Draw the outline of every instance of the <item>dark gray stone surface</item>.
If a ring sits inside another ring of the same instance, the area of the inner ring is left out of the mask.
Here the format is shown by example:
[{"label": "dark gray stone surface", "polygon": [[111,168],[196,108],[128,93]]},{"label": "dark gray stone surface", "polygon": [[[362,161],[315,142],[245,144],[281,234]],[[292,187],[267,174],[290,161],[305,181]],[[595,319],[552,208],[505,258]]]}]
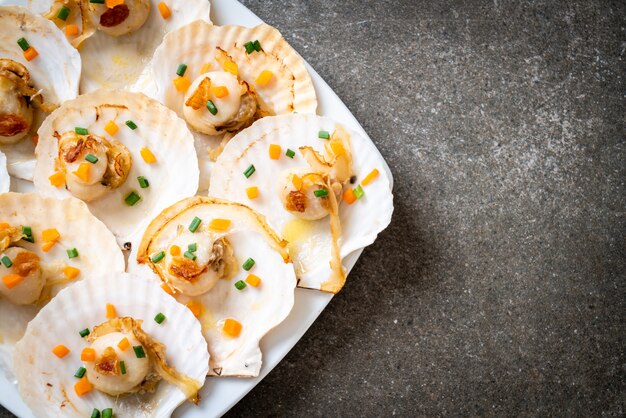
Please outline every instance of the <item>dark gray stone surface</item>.
[{"label": "dark gray stone surface", "polygon": [[365,252],[342,290],[283,362],[227,415],[232,416],[338,416],[491,415],[624,416],[626,393],[626,248],[626,190],[625,91],[626,7],[624,2],[584,1],[292,1],[244,0],[264,21],[276,26],[347,104],[385,156],[395,177],[395,213],[391,226]]}]

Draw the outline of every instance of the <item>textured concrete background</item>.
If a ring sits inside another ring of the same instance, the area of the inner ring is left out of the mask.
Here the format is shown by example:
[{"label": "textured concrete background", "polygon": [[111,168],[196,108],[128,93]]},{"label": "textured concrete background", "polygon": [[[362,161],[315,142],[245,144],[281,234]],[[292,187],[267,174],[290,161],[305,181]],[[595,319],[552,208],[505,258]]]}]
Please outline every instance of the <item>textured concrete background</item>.
[{"label": "textured concrete background", "polygon": [[244,0],[244,4],[277,28],[343,99],[381,150],[394,173],[396,211],[391,225],[363,255],[344,288],[282,363],[227,416],[334,416],[495,415],[624,416],[626,393],[626,248],[626,190],[625,91],[626,7],[623,1],[376,1],[344,0],[339,2]]}]

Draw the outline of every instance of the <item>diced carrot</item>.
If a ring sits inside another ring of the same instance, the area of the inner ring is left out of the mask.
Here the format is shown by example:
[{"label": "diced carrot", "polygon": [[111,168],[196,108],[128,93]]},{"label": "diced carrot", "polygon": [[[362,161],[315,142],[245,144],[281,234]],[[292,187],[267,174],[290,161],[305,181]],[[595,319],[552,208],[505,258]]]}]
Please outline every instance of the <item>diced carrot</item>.
[{"label": "diced carrot", "polygon": [[273,74],[272,72],[267,70],[263,70],[259,75],[256,80],[256,85],[259,86],[265,86],[272,80]]},{"label": "diced carrot", "polygon": [[58,187],[65,186],[66,180],[66,176],[64,171],[57,171],[49,177],[50,184],[55,187]]},{"label": "diced carrot", "polygon": [[5,286],[10,289],[16,286],[21,283],[24,279],[25,278],[18,274],[7,274],[2,279]]},{"label": "diced carrot", "polygon": [[38,144],[39,136],[36,134],[34,134],[31,138],[33,143],[36,145]]},{"label": "diced carrot", "polygon": [[232,337],[236,337],[240,335],[242,328],[242,324],[237,321],[233,319],[229,318],[227,318],[224,323],[223,327],[223,331],[228,335]]},{"label": "diced carrot", "polygon": [[48,241],[41,245],[41,247],[42,251],[47,252],[45,253],[49,252],[56,243],[56,241]]},{"label": "diced carrot", "polygon": [[217,86],[213,88],[213,92],[216,98],[221,98],[225,97],[229,95],[229,91],[228,91],[227,87],[223,86]]},{"label": "diced carrot", "polygon": [[119,128],[115,122],[116,121],[111,120],[107,122],[108,123],[104,126],[104,130],[110,135],[113,136],[118,132]]},{"label": "diced carrot", "polygon": [[180,247],[176,245],[172,245],[170,248],[170,253],[172,256],[176,256],[180,255],[181,251]]},{"label": "diced carrot", "polygon": [[159,2],[158,5],[158,9],[163,19],[167,19],[171,16],[171,12],[168,6],[163,2]]},{"label": "diced carrot", "polygon": [[60,234],[56,228],[51,228],[42,231],[42,237],[43,241],[47,242],[54,241],[58,241],[60,238]]},{"label": "diced carrot", "polygon": [[106,316],[109,320],[110,319],[117,317],[117,314],[115,306],[107,303],[106,306]]},{"label": "diced carrot", "polygon": [[64,345],[61,344],[56,346],[52,349],[52,353],[56,355],[59,358],[63,358],[68,354],[70,353],[70,350]]},{"label": "diced carrot", "polygon": [[270,144],[269,149],[269,155],[271,159],[276,160],[280,158],[281,152],[281,146],[276,144]]},{"label": "diced carrot", "polygon": [[140,153],[144,161],[149,164],[155,163],[157,161],[156,158],[149,148],[145,147],[140,150]]},{"label": "diced carrot", "polygon": [[211,71],[210,70],[212,66],[212,65],[210,62],[203,65],[200,71],[200,75],[201,74]]},{"label": "diced carrot", "polygon": [[38,56],[38,52],[33,47],[29,47],[26,51],[23,52],[24,57],[27,61],[31,61],[32,60]]},{"label": "diced carrot", "polygon": [[96,356],[96,352],[93,348],[87,347],[82,350],[81,355],[81,361],[92,362],[90,361],[95,361]]},{"label": "diced carrot", "polygon": [[77,25],[72,24],[68,24],[65,28],[65,32],[66,36],[70,37],[71,36],[75,36],[79,34],[79,29]]},{"label": "diced carrot", "polygon": [[238,66],[235,62],[228,60],[224,62],[223,66],[223,70],[232,74],[236,76],[238,75]]},{"label": "diced carrot", "polygon": [[124,0],[105,0],[105,5],[106,3],[107,8],[114,8],[115,6],[124,4]]},{"label": "diced carrot", "polygon": [[292,183],[297,190],[300,190],[302,187],[302,180],[299,176],[294,174],[293,176],[292,174]]},{"label": "diced carrot", "polygon": [[0,229],[6,229],[10,227],[10,224],[5,222],[1,222],[0,225]]},{"label": "diced carrot", "polygon": [[85,182],[89,181],[90,168],[91,164],[89,163],[81,163],[76,171],[72,173],[81,180]]},{"label": "diced carrot", "polygon": [[74,386],[75,392],[78,396],[82,396],[88,393],[93,389],[93,385],[89,382],[86,376],[83,376]]},{"label": "diced carrot", "polygon": [[64,275],[66,278],[71,280],[76,278],[80,273],[80,269],[70,266],[66,266],[63,271]]},{"label": "diced carrot", "polygon": [[231,223],[231,220],[225,219],[220,219],[216,218],[211,221],[209,225],[209,228],[222,231],[226,230],[230,227]]},{"label": "diced carrot", "polygon": [[173,83],[177,91],[182,92],[186,92],[191,84],[191,82],[188,77],[182,76],[184,77],[178,77],[173,80]]},{"label": "diced carrot", "polygon": [[202,313],[203,308],[202,304],[196,301],[191,301],[186,304],[186,305],[190,310],[193,314],[194,316],[199,317]]},{"label": "diced carrot", "polygon": [[363,186],[366,186],[376,179],[379,174],[379,173],[378,169],[374,168],[361,182]]},{"label": "diced carrot", "polygon": [[247,197],[250,199],[255,199],[259,196],[259,192],[257,187],[255,186],[253,186],[246,189],[246,191]]},{"label": "diced carrot", "polygon": [[173,296],[174,294],[173,290],[171,288],[167,283],[163,283],[161,286],[162,289],[167,293]]},{"label": "diced carrot", "polygon": [[249,274],[245,281],[250,285],[254,287],[258,287],[260,284],[261,283],[261,279],[257,276],[253,274]]},{"label": "diced carrot", "polygon": [[347,189],[343,194],[343,199],[347,204],[351,204],[355,202],[357,199],[357,198],[352,189]]},{"label": "diced carrot", "polygon": [[118,343],[118,348],[123,351],[127,350],[130,346],[130,344],[129,340],[125,337]]}]

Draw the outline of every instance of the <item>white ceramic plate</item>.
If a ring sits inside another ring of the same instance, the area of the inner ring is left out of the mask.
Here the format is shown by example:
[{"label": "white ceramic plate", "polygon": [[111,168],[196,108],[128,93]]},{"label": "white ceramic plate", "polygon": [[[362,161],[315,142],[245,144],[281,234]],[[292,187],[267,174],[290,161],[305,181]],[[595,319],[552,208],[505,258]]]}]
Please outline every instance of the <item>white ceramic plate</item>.
[{"label": "white ceramic plate", "polygon": [[[251,379],[234,378],[209,378],[201,391],[202,403],[197,407],[188,403],[177,409],[173,416],[180,418],[200,418],[217,417],[224,414],[260,382],[282,359],[300,339],[330,301],[334,295],[321,292],[297,288],[295,294],[294,308],[286,320],[264,337],[261,343],[261,349],[263,353],[263,365],[259,376]],[[318,98],[318,114],[331,117],[370,139],[361,126],[340,99],[317,73],[306,63],[312,78]],[[213,23],[218,25],[233,24],[245,26],[253,26],[263,22],[254,13],[235,0],[212,0],[211,16]],[[0,376],[0,404],[21,418],[32,418],[32,414],[22,401],[14,383]],[[344,258],[343,263],[349,273],[363,250],[358,250]],[[22,181],[12,181],[12,189],[16,191],[29,191],[33,189],[30,183]],[[0,4],[15,4],[15,0],[0,0]],[[385,163],[384,168],[392,180],[391,171]],[[265,22],[271,25],[274,22]]]}]

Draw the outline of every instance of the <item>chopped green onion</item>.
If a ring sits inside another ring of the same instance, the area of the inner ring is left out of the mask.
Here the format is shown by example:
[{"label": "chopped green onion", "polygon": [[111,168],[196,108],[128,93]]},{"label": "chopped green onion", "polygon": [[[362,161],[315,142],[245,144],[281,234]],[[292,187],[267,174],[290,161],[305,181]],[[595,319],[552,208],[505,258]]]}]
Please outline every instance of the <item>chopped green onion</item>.
[{"label": "chopped green onion", "polygon": [[88,135],[88,129],[80,127],[75,127],[75,133],[81,135]]},{"label": "chopped green onion", "polygon": [[94,408],[91,415],[91,418],[101,418],[101,415],[99,410],[95,408]]},{"label": "chopped green onion", "polygon": [[241,280],[239,280],[234,284],[237,289],[240,290],[244,289],[247,286],[245,282]]},{"label": "chopped green onion", "polygon": [[295,155],[295,152],[293,150],[289,149],[288,148],[285,155],[288,157],[293,159]]},{"label": "chopped green onion", "polygon": [[84,159],[93,164],[95,164],[99,160],[95,155],[91,154],[87,154]]},{"label": "chopped green onion", "polygon": [[160,251],[151,257],[151,262],[153,263],[157,263],[161,261],[165,257],[165,253],[164,251]]},{"label": "chopped green onion", "polygon": [[79,330],[79,335],[83,338],[89,335],[90,334],[90,330],[87,328],[84,329],[80,331]]},{"label": "chopped green onion", "polygon": [[76,248],[66,249],[67,254],[70,259],[78,257],[79,254]]},{"label": "chopped green onion", "polygon": [[126,374],[126,368],[125,363],[124,361],[120,361],[120,371],[122,375]]},{"label": "chopped green onion", "polygon": [[17,40],[17,42],[20,47],[23,51],[26,51],[30,46],[27,40],[23,37]]},{"label": "chopped green onion", "polygon": [[188,251],[193,253],[197,251],[197,243],[193,243],[188,245]]},{"label": "chopped green onion", "polygon": [[248,41],[250,42],[247,42],[243,45],[245,49],[247,54],[250,54],[255,51],[254,45],[252,41]]},{"label": "chopped green onion", "polygon": [[164,314],[162,313],[158,313],[155,317],[154,319],[156,323],[160,324],[164,323],[163,322],[166,318]]},{"label": "chopped green onion", "polygon": [[133,346],[133,349],[137,358],[145,358],[145,352],[142,346],[140,345],[138,346]]},{"label": "chopped green onion", "polygon": [[257,40],[256,39],[253,43],[254,50],[258,52],[260,52],[262,50],[260,42]]},{"label": "chopped green onion", "polygon": [[133,130],[137,129],[137,125],[132,120],[128,120],[124,123],[132,130]]},{"label": "chopped green onion", "polygon": [[13,264],[11,260],[8,256],[4,255],[0,260],[3,263],[6,268],[10,268]]},{"label": "chopped green onion", "polygon": [[105,0],[89,0],[90,3],[103,4],[105,3]]},{"label": "chopped green onion", "polygon": [[112,408],[105,408],[107,409],[103,409],[102,412],[101,418],[112,418],[113,416],[113,412]]},{"label": "chopped green onion", "polygon": [[242,268],[247,271],[248,271],[254,266],[255,262],[255,260],[251,258],[249,258],[243,263]]},{"label": "chopped green onion", "polygon": [[141,176],[137,177],[138,182],[141,188],[148,188],[149,186],[149,182],[144,176]]},{"label": "chopped green onion", "polygon": [[76,372],[74,376],[74,377],[78,378],[82,378],[85,374],[86,372],[86,368],[81,366]]},{"label": "chopped green onion", "polygon": [[209,110],[212,115],[215,115],[219,112],[218,111],[214,103],[210,100],[208,100],[206,104],[207,109]]},{"label": "chopped green onion", "polygon": [[194,217],[194,218],[190,224],[188,229],[192,232],[194,232],[195,233],[202,221],[200,218],[196,217]]},{"label": "chopped green onion", "polygon": [[328,131],[319,131],[318,136],[320,138],[326,139],[330,139],[330,135]]},{"label": "chopped green onion", "polygon": [[255,172],[255,168],[254,165],[251,164],[244,172],[245,177],[248,178]]},{"label": "chopped green onion", "polygon": [[327,197],[329,193],[327,189],[319,189],[314,191],[314,195],[317,197]]},{"label": "chopped green onion", "polygon": [[177,75],[183,77],[187,69],[187,65],[183,63],[180,63],[176,71],[176,73]]},{"label": "chopped green onion", "polygon": [[194,259],[195,261],[196,257],[192,252],[187,251],[183,254],[184,256],[184,257],[189,259],[193,261]]},{"label": "chopped green onion", "polygon": [[64,6],[62,6],[62,7],[57,14],[57,18],[61,20],[66,21],[70,13],[70,9],[68,7]]},{"label": "chopped green onion", "polygon": [[362,185],[358,185],[353,191],[355,195],[357,198],[358,199],[362,198],[364,194],[364,192],[361,186]]},{"label": "chopped green onion", "polygon": [[24,236],[22,239],[29,242],[34,243],[35,241],[33,236],[32,235],[32,230],[30,226],[22,226],[22,235]]},{"label": "chopped green onion", "polygon": [[134,206],[141,198],[135,191],[131,191],[125,198],[125,203],[129,206]]}]

